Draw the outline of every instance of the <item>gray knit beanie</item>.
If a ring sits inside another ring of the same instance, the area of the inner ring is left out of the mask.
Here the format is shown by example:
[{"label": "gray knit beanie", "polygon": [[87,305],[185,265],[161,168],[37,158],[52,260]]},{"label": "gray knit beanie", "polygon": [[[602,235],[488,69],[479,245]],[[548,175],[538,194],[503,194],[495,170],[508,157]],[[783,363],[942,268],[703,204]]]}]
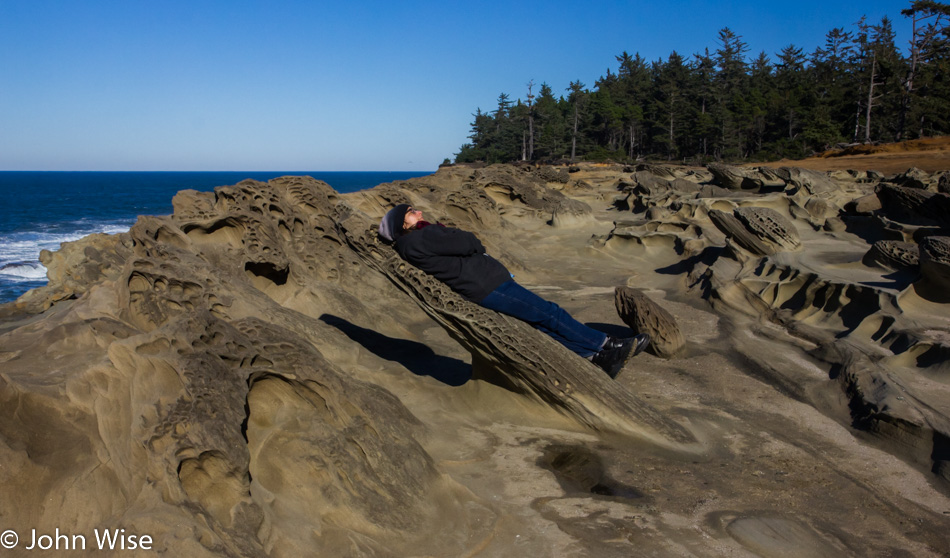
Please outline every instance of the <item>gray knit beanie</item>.
[{"label": "gray knit beanie", "polygon": [[378,232],[380,237],[389,242],[393,242],[403,234],[403,226],[406,213],[411,206],[408,204],[399,204],[386,213],[380,222]]}]

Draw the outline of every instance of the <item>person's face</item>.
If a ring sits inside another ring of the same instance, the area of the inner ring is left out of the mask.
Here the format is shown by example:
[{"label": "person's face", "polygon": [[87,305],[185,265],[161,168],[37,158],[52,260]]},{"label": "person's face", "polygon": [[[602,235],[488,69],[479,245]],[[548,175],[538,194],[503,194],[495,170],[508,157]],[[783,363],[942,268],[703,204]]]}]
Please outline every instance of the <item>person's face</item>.
[{"label": "person's face", "polygon": [[409,230],[413,229],[418,222],[423,220],[422,215],[422,211],[414,208],[410,207],[405,215],[403,227],[404,229]]}]

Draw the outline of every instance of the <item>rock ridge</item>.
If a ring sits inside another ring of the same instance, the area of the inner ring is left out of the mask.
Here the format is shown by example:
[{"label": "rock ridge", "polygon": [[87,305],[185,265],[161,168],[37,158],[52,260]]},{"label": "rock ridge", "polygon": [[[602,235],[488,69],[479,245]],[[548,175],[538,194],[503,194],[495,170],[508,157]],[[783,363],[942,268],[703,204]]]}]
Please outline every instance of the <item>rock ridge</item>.
[{"label": "rock ridge", "polygon": [[[657,554],[784,555],[806,543],[818,555],[942,555],[950,510],[950,389],[950,326],[946,319],[950,234],[939,210],[945,176],[911,170],[896,177],[865,171],[831,174],[794,169],[575,164],[568,166],[445,166],[433,175],[345,195],[310,177],[288,177],[176,194],[173,215],[143,217],[125,234],[91,236],[42,255],[50,283],[0,308],[0,511],[21,538],[30,530],[84,532],[110,527],[152,535],[160,552],[192,556],[597,555]],[[615,381],[538,331],[466,301],[401,259],[374,235],[377,221],[394,203],[410,203],[448,225],[471,229],[523,282],[593,326],[619,336],[647,330],[657,340],[652,352],[632,359]],[[447,384],[443,368],[473,376]]]}]

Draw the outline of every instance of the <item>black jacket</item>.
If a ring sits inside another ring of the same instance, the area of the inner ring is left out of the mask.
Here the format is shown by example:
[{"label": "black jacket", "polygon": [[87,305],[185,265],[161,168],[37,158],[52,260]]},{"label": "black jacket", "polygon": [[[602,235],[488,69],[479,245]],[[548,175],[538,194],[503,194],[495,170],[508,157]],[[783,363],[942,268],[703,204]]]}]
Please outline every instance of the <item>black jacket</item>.
[{"label": "black jacket", "polygon": [[511,274],[502,263],[487,255],[484,247],[475,235],[463,230],[435,225],[428,225],[423,228],[404,234],[395,241],[394,247],[401,257],[410,263],[445,283],[455,291],[470,301],[478,303],[499,286],[511,279]]}]

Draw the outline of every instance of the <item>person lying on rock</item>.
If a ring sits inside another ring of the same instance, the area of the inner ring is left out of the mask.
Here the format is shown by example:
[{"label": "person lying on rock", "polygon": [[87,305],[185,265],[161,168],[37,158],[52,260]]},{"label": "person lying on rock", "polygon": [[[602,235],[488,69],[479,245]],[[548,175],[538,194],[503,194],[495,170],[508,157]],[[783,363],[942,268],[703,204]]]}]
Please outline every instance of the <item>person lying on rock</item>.
[{"label": "person lying on rock", "polygon": [[614,379],[629,356],[639,354],[649,345],[650,339],[647,333],[628,338],[614,338],[580,323],[555,303],[547,301],[517,283],[504,265],[487,254],[483,245],[473,233],[425,221],[421,211],[405,203],[392,208],[381,220],[378,231],[381,238],[392,244],[397,252],[403,259],[444,283],[466,299],[489,309],[518,318],[547,334],[577,354],[593,362]]}]

